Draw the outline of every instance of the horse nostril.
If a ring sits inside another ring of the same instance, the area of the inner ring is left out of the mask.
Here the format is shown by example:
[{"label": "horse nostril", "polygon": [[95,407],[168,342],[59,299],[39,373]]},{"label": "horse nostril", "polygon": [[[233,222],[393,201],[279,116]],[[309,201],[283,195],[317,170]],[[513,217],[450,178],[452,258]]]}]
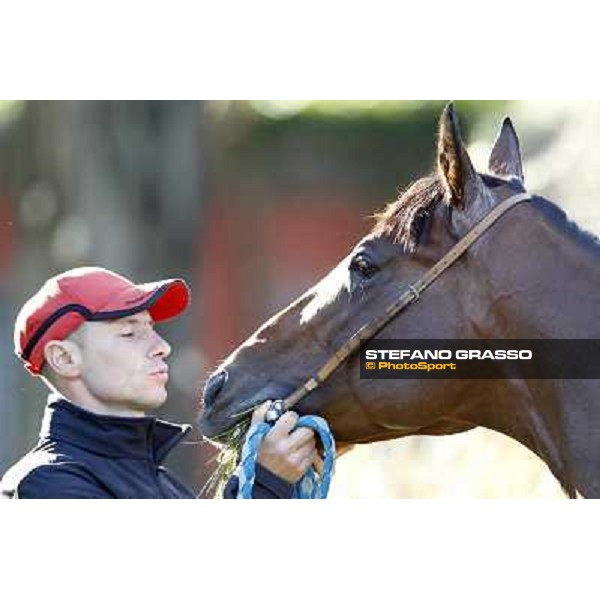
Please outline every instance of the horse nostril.
[{"label": "horse nostril", "polygon": [[227,379],[227,375],[226,371],[219,371],[210,377],[205,386],[203,394],[203,403],[206,408],[210,407],[214,402],[217,396]]}]

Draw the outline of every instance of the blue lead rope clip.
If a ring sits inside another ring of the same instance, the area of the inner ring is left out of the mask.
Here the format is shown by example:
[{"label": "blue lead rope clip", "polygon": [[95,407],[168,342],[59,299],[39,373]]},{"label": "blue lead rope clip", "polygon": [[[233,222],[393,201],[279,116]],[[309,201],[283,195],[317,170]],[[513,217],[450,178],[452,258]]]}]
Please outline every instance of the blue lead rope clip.
[{"label": "blue lead rope clip", "polygon": [[[327,497],[333,472],[335,459],[335,442],[327,422],[321,417],[311,415],[299,417],[294,429],[305,427],[312,429],[319,434],[324,450],[324,461],[323,474],[319,475],[314,468],[310,467],[305,474],[295,485],[294,498],[301,499],[323,499]],[[277,399],[266,413],[265,422],[255,424],[248,432],[242,451],[240,463],[238,470],[239,485],[237,499],[252,499],[252,493],[255,477],[256,462],[261,442],[284,412],[283,402]]]}]

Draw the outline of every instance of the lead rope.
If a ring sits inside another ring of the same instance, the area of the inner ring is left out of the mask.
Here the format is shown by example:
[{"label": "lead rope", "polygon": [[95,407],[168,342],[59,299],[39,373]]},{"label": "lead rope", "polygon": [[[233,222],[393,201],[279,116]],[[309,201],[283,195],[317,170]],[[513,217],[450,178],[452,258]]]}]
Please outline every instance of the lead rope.
[{"label": "lead rope", "polygon": [[[321,417],[311,415],[299,417],[294,429],[305,427],[312,429],[319,435],[324,451],[324,461],[323,474],[319,475],[311,466],[305,474],[295,485],[294,492],[294,498],[301,499],[323,499],[327,497],[334,468],[335,456],[335,442],[327,422]],[[273,425],[266,422],[254,424],[249,430],[242,451],[241,459],[238,471],[239,485],[237,499],[251,499],[255,477],[256,463],[261,442],[271,429]]]}]

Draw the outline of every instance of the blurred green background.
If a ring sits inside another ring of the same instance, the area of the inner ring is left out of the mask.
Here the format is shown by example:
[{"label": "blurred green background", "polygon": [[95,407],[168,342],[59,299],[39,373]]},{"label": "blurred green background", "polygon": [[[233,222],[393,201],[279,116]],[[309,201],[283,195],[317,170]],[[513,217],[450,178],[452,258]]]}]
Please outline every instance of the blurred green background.
[{"label": "blurred green background", "polygon": [[[193,286],[193,307],[182,319],[163,325],[161,330],[174,347],[168,402],[160,415],[170,420],[193,422],[198,409],[198,396],[207,373],[265,319],[325,274],[369,228],[368,215],[396,196],[398,190],[434,166],[437,121],[443,101],[335,101],[83,102],[0,101],[0,475],[35,443],[46,395],[43,384],[28,377],[12,351],[12,326],[19,307],[50,275],[75,266],[98,264],[140,281],[183,275]],[[541,461],[517,443],[491,431],[477,429],[464,434],[442,438],[421,437],[360,447],[339,460],[331,497],[563,497],[559,487]],[[511,114],[522,142],[527,188],[556,202],[583,227],[598,234],[600,227],[600,146],[594,136],[600,131],[600,102],[585,101],[457,101],[463,133],[477,168],[486,170],[487,156],[503,115]],[[196,437],[169,458],[171,467],[198,492],[213,469],[214,450]]]}]

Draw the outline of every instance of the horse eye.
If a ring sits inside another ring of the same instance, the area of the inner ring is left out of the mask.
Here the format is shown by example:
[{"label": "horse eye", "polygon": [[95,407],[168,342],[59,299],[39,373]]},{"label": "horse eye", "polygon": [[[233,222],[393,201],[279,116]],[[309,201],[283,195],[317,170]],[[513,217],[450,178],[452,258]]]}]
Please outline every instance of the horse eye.
[{"label": "horse eye", "polygon": [[359,254],[353,258],[350,266],[351,270],[358,272],[362,277],[369,278],[373,276],[378,270],[377,266],[367,255],[363,254]]}]

